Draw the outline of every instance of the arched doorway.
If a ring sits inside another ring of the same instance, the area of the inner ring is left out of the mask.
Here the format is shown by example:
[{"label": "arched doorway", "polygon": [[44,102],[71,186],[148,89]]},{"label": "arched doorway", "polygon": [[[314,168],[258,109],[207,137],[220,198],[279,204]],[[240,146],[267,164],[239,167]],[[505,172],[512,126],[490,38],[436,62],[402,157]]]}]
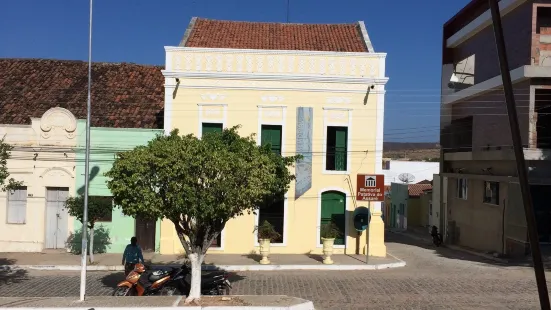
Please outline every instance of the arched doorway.
[{"label": "arched doorway", "polygon": [[[346,194],[338,191],[326,191],[321,194],[321,207],[320,226],[324,224],[329,223],[333,221],[342,233],[341,237],[335,239],[335,245],[344,245],[346,236],[345,225],[346,221],[345,217],[346,207]],[[321,243],[321,239],[319,242]]]}]

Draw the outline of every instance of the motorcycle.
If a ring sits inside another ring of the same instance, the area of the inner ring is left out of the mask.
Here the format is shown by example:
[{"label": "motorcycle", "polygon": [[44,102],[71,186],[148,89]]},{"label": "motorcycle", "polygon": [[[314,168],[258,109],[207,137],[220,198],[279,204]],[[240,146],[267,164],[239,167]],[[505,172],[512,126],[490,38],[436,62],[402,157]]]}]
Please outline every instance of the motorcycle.
[{"label": "motorcycle", "polygon": [[[163,296],[180,295],[188,295],[191,285],[191,271],[187,265],[178,268],[172,267],[159,267],[153,270],[145,271],[143,264],[137,264],[133,271],[128,275],[126,279],[118,284],[113,296],[146,296],[159,295]],[[228,279],[229,275],[223,271],[216,271],[202,275],[201,295],[229,295],[232,287]]]},{"label": "motorcycle", "polygon": [[[201,277],[201,295],[230,295],[232,287],[229,278],[229,274],[224,271],[212,271],[208,272],[202,272]],[[179,283],[171,286],[178,286],[182,288],[185,295],[188,295],[191,288],[191,269],[186,265],[181,266],[182,272],[174,278],[174,283]]]},{"label": "motorcycle", "polygon": [[124,280],[118,283],[116,288],[112,296],[127,296],[136,295],[136,286],[140,277],[144,273],[146,269],[144,265],[140,263],[137,263],[132,271],[128,274]]},{"label": "motorcycle", "polygon": [[431,233],[432,238],[433,242],[434,245],[438,247],[442,244],[442,237],[440,233],[438,233],[438,229],[436,226],[432,226]]}]

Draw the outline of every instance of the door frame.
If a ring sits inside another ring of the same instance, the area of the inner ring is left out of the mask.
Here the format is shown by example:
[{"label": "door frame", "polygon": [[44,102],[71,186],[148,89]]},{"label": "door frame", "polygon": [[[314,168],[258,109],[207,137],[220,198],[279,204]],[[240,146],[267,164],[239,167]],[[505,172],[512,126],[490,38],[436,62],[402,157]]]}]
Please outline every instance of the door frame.
[{"label": "door frame", "polygon": [[344,241],[344,245],[334,245],[333,247],[337,249],[346,249],[347,243],[349,226],[348,224],[349,220],[348,215],[349,200],[350,196],[349,192],[343,188],[337,187],[326,187],[318,191],[318,202],[316,224],[316,239],[315,243],[317,248],[322,248],[323,246],[320,241],[320,230],[322,199],[322,194],[325,192],[332,191],[339,192],[345,195],[345,224]]},{"label": "door frame", "polygon": [[44,226],[43,230],[44,234],[43,244],[42,249],[54,250],[67,249],[67,241],[74,227],[75,226],[71,227],[70,223],[71,223],[70,219],[76,219],[71,216],[65,207],[67,225],[65,234],[64,239],[64,243],[62,247],[57,247],[57,239],[55,248],[47,248],[48,228],[48,219],[47,215],[48,211],[48,189],[67,189],[67,198],[71,197],[71,192],[72,188],[69,186],[59,186],[51,185],[53,186],[45,185],[44,188]]},{"label": "door frame", "polygon": [[[157,228],[158,220],[149,220],[154,223],[154,227],[153,232],[154,230],[153,247],[153,252],[157,252],[157,246],[156,242],[157,236]],[[136,216],[134,219],[134,236],[137,237],[138,235],[137,223],[139,219]],[[143,245],[139,246],[143,249],[144,248]],[[140,239],[138,239],[138,243],[140,244]]]},{"label": "door frame", "polygon": [[[270,243],[271,248],[272,247],[283,247],[287,246],[287,238],[288,232],[287,234],[288,228],[287,230],[288,216],[288,195],[287,192],[284,196],[284,203],[283,210],[284,208],[283,227],[283,242],[281,243]],[[260,209],[258,209],[255,215],[255,226],[259,226],[259,217]],[[256,238],[256,233],[254,237],[254,246],[256,247],[260,246],[258,242],[258,238]]]}]

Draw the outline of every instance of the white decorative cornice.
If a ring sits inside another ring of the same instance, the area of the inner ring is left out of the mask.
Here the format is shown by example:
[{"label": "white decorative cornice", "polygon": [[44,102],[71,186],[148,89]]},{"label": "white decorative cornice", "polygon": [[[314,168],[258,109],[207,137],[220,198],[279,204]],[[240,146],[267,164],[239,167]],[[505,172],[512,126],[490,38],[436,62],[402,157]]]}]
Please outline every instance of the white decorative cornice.
[{"label": "white decorative cornice", "polygon": [[263,102],[270,102],[272,103],[276,102],[280,102],[284,101],[284,97],[280,96],[270,95],[264,95],[260,97]]},{"label": "white decorative cornice", "polygon": [[[331,88],[313,87],[285,87],[263,86],[244,86],[222,85],[195,85],[190,84],[186,85],[181,85],[177,87],[180,89],[198,89],[219,90],[223,89],[228,90],[247,90],[270,91],[278,91],[282,92],[289,91],[320,92],[331,93],[356,93],[365,94],[367,90],[359,89]],[[368,93],[375,95],[383,95],[387,92],[383,90],[379,91],[371,91]],[[170,90],[175,88],[175,85],[171,85],[165,84],[165,88]]]},{"label": "white decorative cornice", "polygon": [[165,78],[181,78],[204,79],[220,79],[243,80],[276,81],[310,82],[323,82],[332,83],[355,84],[364,84],[385,85],[389,78],[374,78],[352,77],[333,76],[315,75],[276,74],[244,74],[236,73],[214,72],[187,72],[177,71],[161,70]]},{"label": "white decorative cornice", "polygon": [[351,98],[347,97],[327,97],[326,102],[330,104],[347,104],[351,103]]},{"label": "white decorative cornice", "polygon": [[210,48],[188,47],[165,46],[165,52],[176,52],[181,51],[197,53],[202,53],[215,52],[222,53],[245,54],[262,54],[285,55],[301,55],[324,56],[347,57],[355,56],[366,57],[385,58],[387,54],[385,53],[357,52],[341,52],[319,51],[288,50],[272,50],[250,49],[241,49],[219,48]]},{"label": "white decorative cornice", "polygon": [[212,101],[223,100],[227,97],[225,95],[213,93],[204,93],[199,96],[201,97],[202,101]]},{"label": "white decorative cornice", "polygon": [[55,107],[50,109],[43,114],[40,121],[41,136],[46,139],[47,139],[59,132],[67,137],[67,138],[72,139],[75,137],[75,133],[77,126],[77,121],[73,114],[69,110],[59,107]]}]

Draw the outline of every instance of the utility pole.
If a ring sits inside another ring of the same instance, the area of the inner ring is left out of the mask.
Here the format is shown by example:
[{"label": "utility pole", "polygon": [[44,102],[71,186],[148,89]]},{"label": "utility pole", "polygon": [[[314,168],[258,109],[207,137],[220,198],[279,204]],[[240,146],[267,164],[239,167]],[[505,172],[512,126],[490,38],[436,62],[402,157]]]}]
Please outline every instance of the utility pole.
[{"label": "utility pole", "polygon": [[92,68],[92,24],[92,16],[93,0],[89,0],[89,39],[88,62],[88,83],[87,106],[86,137],[85,160],[85,188],[84,205],[82,225],[82,243],[81,272],[80,295],[80,301],[84,301],[85,297],[86,284],[87,254],[87,234],[88,212],[89,178],[89,168],[90,146],[90,133],[91,111],[91,90]]},{"label": "utility pole", "polygon": [[530,190],[528,177],[523,150],[512,83],[508,63],[508,59],[505,46],[501,17],[498,2],[497,0],[489,0],[489,4],[492,16],[496,47],[497,49],[507,108],[513,143],[513,147],[515,155],[518,175],[525,213],[531,250],[533,261],[541,309],[546,310],[550,310],[550,303],[541,252]]},{"label": "utility pole", "polygon": [[290,0],[287,0],[286,16],[286,22],[289,23],[289,14],[290,4]]}]

